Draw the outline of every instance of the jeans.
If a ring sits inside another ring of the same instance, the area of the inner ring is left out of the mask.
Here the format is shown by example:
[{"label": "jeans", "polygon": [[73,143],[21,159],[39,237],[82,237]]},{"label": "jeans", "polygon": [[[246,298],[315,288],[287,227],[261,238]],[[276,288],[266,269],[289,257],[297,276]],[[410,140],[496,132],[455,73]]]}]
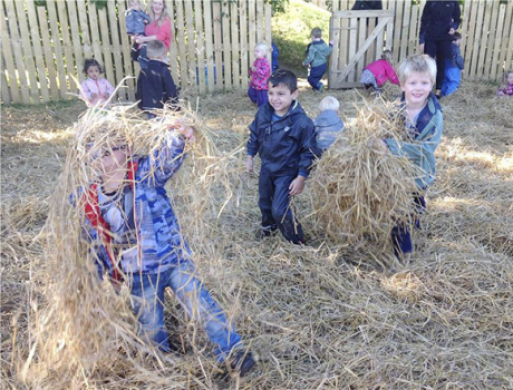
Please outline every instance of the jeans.
[{"label": "jeans", "polygon": [[251,100],[253,103],[257,103],[258,108],[259,107],[267,103],[268,103],[268,91],[266,90],[258,90],[252,87],[249,87],[248,91],[248,95]]},{"label": "jeans", "polygon": [[194,264],[189,261],[185,261],[168,270],[155,274],[134,274],[130,284],[130,290],[134,312],[138,319],[139,325],[138,331],[143,337],[152,341],[164,352],[170,352],[168,336],[164,322],[164,292],[166,287],[170,287],[190,318],[201,325],[209,338],[216,346],[215,352],[220,363],[228,356],[235,345],[240,343],[241,339],[219,305],[204,287],[202,282],[196,278],[196,272]]},{"label": "jeans", "polygon": [[451,65],[449,60],[447,60],[446,65],[444,82],[442,88],[442,96],[448,96],[455,92],[458,88],[460,84],[461,78],[461,70],[457,66],[455,67]]},{"label": "jeans", "polygon": [[308,81],[311,86],[314,90],[320,90],[323,85],[321,82],[321,80],[323,76],[327,69],[327,63],[314,67],[311,67],[309,72]]}]

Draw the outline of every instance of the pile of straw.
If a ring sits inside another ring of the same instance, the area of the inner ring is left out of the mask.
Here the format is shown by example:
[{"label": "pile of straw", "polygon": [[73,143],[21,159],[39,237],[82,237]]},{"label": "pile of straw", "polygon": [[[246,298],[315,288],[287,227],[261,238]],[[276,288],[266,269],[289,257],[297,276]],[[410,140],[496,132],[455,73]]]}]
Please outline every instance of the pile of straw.
[{"label": "pile of straw", "polygon": [[405,158],[392,155],[387,149],[383,140],[389,138],[404,139],[405,132],[400,119],[402,113],[394,106],[382,103],[367,105],[357,111],[357,117],[348,123],[335,142],[316,164],[311,176],[310,191],[313,207],[314,221],[329,237],[335,243],[352,243],[371,238],[382,245],[387,245],[391,229],[399,220],[408,224],[412,211],[412,194],[415,190],[415,171],[411,162]]}]

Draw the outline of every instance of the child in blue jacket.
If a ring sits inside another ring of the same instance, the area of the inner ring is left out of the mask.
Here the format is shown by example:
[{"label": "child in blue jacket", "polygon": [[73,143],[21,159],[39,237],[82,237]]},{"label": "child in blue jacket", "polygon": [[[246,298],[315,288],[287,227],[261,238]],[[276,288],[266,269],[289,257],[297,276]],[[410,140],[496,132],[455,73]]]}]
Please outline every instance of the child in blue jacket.
[{"label": "child in blue jacket", "polygon": [[85,236],[96,255],[97,266],[101,276],[106,273],[116,281],[126,280],[130,291],[134,313],[138,318],[140,335],[164,352],[170,352],[170,347],[164,321],[164,292],[167,287],[171,288],[189,316],[200,323],[211,341],[216,345],[216,353],[220,362],[227,362],[243,376],[255,363],[250,352],[243,350],[241,338],[220,307],[198,278],[189,247],[183,235],[165,189],[166,183],[180,167],[185,157],[184,148],[187,141],[192,139],[193,129],[177,122],[171,127],[177,130],[166,135],[163,143],[152,156],[133,156],[130,147],[121,136],[123,123],[115,118],[106,118],[98,125],[108,133],[99,140],[92,139],[88,145],[89,165],[98,179],[86,189],[79,190],[77,206],[84,217]]},{"label": "child in blue jacket", "polygon": [[293,72],[283,69],[279,69],[268,79],[269,89],[269,103],[260,107],[250,127],[250,136],[247,145],[247,160],[246,164],[248,172],[253,172],[253,158],[258,153],[261,159],[261,168],[259,180],[259,206],[262,214],[261,227],[261,237],[268,236],[274,231],[279,228],[286,240],[295,244],[304,244],[305,242],[301,226],[293,214],[290,204],[292,197],[301,193],[304,187],[311,166],[317,152],[314,125],[296,100],[298,96],[297,78]]},{"label": "child in blue jacket", "polygon": [[[432,90],[436,80],[437,69],[435,60],[426,55],[415,55],[402,61],[399,67],[399,75],[400,85],[403,92],[401,103],[404,110],[404,116],[406,135],[406,141],[399,141],[392,138],[384,140],[388,149],[394,155],[407,157],[417,168],[416,183],[418,190],[413,199],[417,213],[422,213],[426,207],[424,195],[426,190],[433,182],[435,178],[435,151],[441,140],[444,125],[442,109]],[[413,247],[410,231],[407,226],[399,224],[392,231],[392,239],[396,256],[413,252]],[[417,220],[415,225],[420,226]]]},{"label": "child in blue jacket", "polygon": [[461,43],[461,33],[455,32],[453,36],[452,48],[451,55],[446,59],[445,75],[444,82],[442,86],[442,96],[446,96],[450,95],[456,91],[459,87],[461,80],[461,72],[464,68],[464,60],[462,56],[460,47]]}]

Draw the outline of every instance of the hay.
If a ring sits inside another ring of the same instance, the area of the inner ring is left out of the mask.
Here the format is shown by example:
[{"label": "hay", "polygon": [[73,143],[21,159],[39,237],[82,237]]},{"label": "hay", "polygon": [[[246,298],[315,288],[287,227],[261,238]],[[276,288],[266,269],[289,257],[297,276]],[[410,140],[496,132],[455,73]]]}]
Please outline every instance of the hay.
[{"label": "hay", "polygon": [[309,185],[313,206],[314,220],[333,242],[340,244],[349,243],[353,244],[362,240],[372,239],[385,247],[389,241],[391,229],[400,221],[407,224],[412,213],[412,195],[415,191],[415,169],[408,159],[392,155],[387,150],[382,140],[389,138],[403,139],[405,137],[404,124],[401,128],[399,117],[403,114],[393,105],[386,105],[382,102],[366,105],[357,111],[357,117],[348,123],[334,144],[315,165]]},{"label": "hay", "polygon": [[[513,150],[513,100],[497,102],[493,86],[463,81],[462,89],[442,102],[445,118],[444,138],[437,151],[437,179],[428,194],[428,207],[423,229],[415,238],[416,249],[409,264],[396,264],[393,271],[373,244],[365,241],[358,245],[334,245],[314,223],[313,206],[307,192],[296,200],[304,230],[316,241],[312,248],[287,245],[279,235],[260,242],[254,238],[259,224],[257,178],[244,176],[242,146],[255,111],[242,91],[200,99],[200,131],[205,127],[215,153],[204,158],[192,151],[181,170],[169,186],[183,230],[188,236],[200,274],[234,321],[249,346],[259,357],[258,369],[243,379],[219,383],[212,378],[217,369],[203,335],[183,320],[183,311],[167,299],[166,314],[172,338],[181,342],[181,351],[164,356],[132,346],[132,319],[123,295],[109,293],[102,304],[121,308],[120,335],[101,330],[91,337],[106,338],[95,367],[90,359],[82,363],[58,340],[44,344],[35,330],[49,321],[41,335],[56,335],[60,314],[49,310],[56,306],[46,293],[48,276],[55,281],[62,275],[55,273],[53,256],[46,256],[35,237],[40,233],[50,202],[47,196],[55,190],[69,143],[76,142],[60,120],[46,120],[46,108],[2,108],[2,153],[2,287],[1,304],[2,346],[0,374],[6,388],[69,389],[261,389],[498,389],[513,389],[513,315],[513,255],[511,251]],[[353,102],[362,99],[353,91],[329,91],[341,100],[341,112],[346,125],[358,115]],[[321,94],[302,89],[300,99],[308,114],[315,117]],[[114,327],[108,316],[98,312],[89,322],[92,326]],[[44,364],[46,356],[62,345],[62,349],[54,352],[55,367]],[[20,377],[29,355],[32,356],[25,382]],[[58,112],[64,117],[77,110],[76,106]],[[386,92],[393,98],[398,90],[392,85]],[[374,256],[369,267],[359,265]],[[57,135],[50,142],[41,135]],[[211,165],[208,175],[200,175]],[[376,259],[385,264],[377,268]]]}]

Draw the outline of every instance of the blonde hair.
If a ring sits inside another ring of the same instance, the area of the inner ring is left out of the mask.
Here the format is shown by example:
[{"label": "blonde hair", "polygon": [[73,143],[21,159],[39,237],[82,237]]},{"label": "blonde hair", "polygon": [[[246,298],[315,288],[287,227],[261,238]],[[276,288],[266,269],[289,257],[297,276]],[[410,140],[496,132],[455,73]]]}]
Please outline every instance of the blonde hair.
[{"label": "blonde hair", "polygon": [[338,111],[340,107],[340,103],[339,102],[335,97],[331,96],[325,96],[321,101],[319,105],[320,112],[321,111],[331,110],[334,111]]},{"label": "blonde hair", "polygon": [[390,62],[393,60],[392,51],[387,49],[388,50],[384,50],[381,56],[381,59],[384,59]]},{"label": "blonde hair", "polygon": [[262,49],[267,53],[269,50],[269,46],[264,42],[260,42],[255,45],[255,49]]},{"label": "blonde hair", "polygon": [[153,4],[155,0],[152,0],[151,5],[149,10],[149,14],[152,24],[155,20],[156,21],[158,26],[161,26],[163,22],[167,19],[171,19],[170,18],[167,12],[167,7],[164,0],[162,0],[163,5],[163,9],[161,14],[159,18],[156,20],[155,18],[155,14],[153,10]]},{"label": "blonde hair", "polygon": [[427,73],[432,83],[435,84],[437,71],[437,68],[435,60],[427,55],[423,54],[417,54],[419,55],[414,55],[402,60],[399,66],[399,78],[401,85],[405,82],[412,73]]},{"label": "blonde hair", "polygon": [[151,41],[150,41],[146,44],[147,48],[147,55],[148,59],[156,59],[164,57],[166,54],[166,47],[164,43],[162,41],[158,40],[153,40]]}]

